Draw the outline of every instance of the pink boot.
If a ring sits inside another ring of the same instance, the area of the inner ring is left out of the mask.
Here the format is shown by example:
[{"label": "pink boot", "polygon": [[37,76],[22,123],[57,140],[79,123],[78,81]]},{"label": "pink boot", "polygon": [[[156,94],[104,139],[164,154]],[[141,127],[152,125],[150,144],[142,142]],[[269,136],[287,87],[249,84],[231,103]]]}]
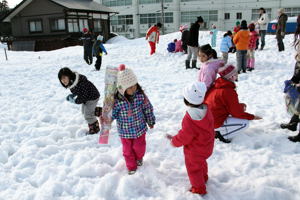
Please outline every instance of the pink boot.
[{"label": "pink boot", "polygon": [[248,65],[250,69],[250,71],[254,70],[255,60],[254,58],[250,58],[249,60],[248,58],[249,64],[250,65]]}]

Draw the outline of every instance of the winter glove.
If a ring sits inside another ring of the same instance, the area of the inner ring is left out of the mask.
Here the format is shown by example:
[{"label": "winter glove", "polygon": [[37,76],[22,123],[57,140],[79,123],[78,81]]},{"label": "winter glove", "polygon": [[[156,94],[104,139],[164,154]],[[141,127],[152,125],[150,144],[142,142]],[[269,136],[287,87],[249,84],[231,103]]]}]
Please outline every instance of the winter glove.
[{"label": "winter glove", "polygon": [[285,36],[285,32],[281,32],[281,34],[282,40]]},{"label": "winter glove", "polygon": [[66,100],[72,103],[75,103],[76,97],[77,96],[73,94],[69,94],[66,98]]}]

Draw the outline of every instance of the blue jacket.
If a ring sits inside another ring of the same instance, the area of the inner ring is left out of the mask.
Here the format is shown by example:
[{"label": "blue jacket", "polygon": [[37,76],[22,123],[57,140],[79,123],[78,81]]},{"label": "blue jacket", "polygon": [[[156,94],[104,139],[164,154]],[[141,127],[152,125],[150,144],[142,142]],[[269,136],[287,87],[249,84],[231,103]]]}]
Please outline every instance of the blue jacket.
[{"label": "blue jacket", "polygon": [[230,36],[226,36],[225,38],[224,36],[221,42],[220,51],[223,52],[228,52],[230,47],[234,46],[233,45],[232,42],[232,38]]},{"label": "blue jacket", "polygon": [[172,42],[168,44],[168,46],[167,50],[170,52],[174,52],[175,50],[175,44],[176,43]]}]

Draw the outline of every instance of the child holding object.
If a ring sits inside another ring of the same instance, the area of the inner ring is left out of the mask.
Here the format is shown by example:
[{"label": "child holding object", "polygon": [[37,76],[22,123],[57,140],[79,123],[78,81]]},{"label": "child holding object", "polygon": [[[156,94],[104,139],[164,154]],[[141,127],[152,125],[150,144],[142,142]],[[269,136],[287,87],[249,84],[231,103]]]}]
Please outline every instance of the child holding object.
[{"label": "child holding object", "polygon": [[123,153],[128,171],[128,174],[131,175],[135,173],[137,169],[137,166],[141,166],[143,163],[143,159],[146,149],[146,143],[145,136],[146,138],[147,124],[151,130],[155,123],[155,117],[153,111],[153,107],[148,98],[138,83],[137,78],[133,71],[129,68],[125,68],[125,65],[120,65],[119,70],[117,77],[117,92],[115,96],[115,100],[113,109],[112,114],[112,120],[116,119],[118,131],[120,136],[123,148]]},{"label": "child holding object", "polygon": [[182,127],[176,136],[172,136],[167,134],[166,136],[170,141],[172,146],[177,147],[184,146],[184,151],[185,163],[187,171],[191,185],[190,192],[199,194],[204,195],[207,193],[205,184],[208,180],[208,169],[206,160],[209,158],[213,151],[215,137],[214,126],[214,122],[212,114],[208,106],[205,104],[203,102],[206,91],[206,87],[204,83],[200,82],[196,82],[183,89],[184,102],[187,107],[186,113],[182,121]]},{"label": "child holding object", "polygon": [[68,95],[66,99],[72,103],[78,104],[82,104],[82,113],[85,119],[88,123],[89,130],[87,134],[95,134],[100,131],[98,119],[95,117],[101,115],[101,111],[100,107],[96,107],[100,96],[99,92],[93,83],[88,80],[84,75],[72,71],[68,68],[63,68],[59,70],[58,76],[59,80],[62,86],[70,90],[72,94]]}]

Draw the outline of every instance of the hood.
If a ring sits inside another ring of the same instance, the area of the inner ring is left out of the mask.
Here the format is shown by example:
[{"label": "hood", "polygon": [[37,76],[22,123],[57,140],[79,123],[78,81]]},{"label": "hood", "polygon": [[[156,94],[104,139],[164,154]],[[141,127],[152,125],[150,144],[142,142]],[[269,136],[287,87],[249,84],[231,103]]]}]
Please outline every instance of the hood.
[{"label": "hood", "polygon": [[75,74],[75,79],[72,84],[67,88],[72,89],[79,83],[77,82],[79,82],[83,80],[88,79],[83,75],[78,74],[80,73],[74,72]]},{"label": "hood", "polygon": [[188,107],[187,111],[190,116],[193,120],[202,120],[205,116],[207,112],[207,106],[205,104],[201,104],[198,108],[190,107]]},{"label": "hood", "polygon": [[221,77],[220,77],[215,81],[214,88],[220,89],[218,88],[231,88],[235,89],[236,87],[235,83],[227,80]]}]

